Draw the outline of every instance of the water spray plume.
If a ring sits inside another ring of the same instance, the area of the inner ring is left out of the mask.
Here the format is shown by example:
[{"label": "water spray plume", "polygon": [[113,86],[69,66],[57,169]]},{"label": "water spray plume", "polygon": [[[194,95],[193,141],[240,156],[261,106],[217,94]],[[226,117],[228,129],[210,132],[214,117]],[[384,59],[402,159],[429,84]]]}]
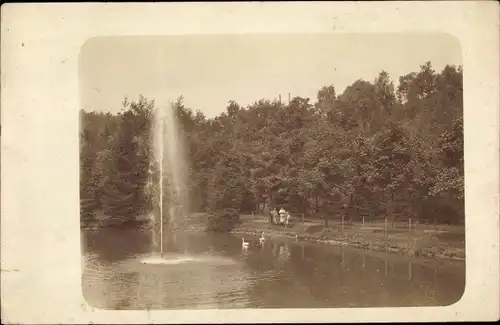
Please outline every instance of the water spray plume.
[{"label": "water spray plume", "polygon": [[[187,162],[184,143],[180,125],[176,115],[177,105],[169,105],[164,108],[160,107],[156,109],[154,116],[154,129],[153,144],[154,152],[153,165],[157,165],[159,174],[157,186],[158,198],[156,202],[160,225],[159,229],[160,235],[160,258],[164,255],[164,224],[167,220],[170,231],[174,230],[177,223],[180,218],[185,218],[188,205],[186,192]],[[155,213],[151,215],[153,227],[153,237],[154,239],[157,228]]]}]

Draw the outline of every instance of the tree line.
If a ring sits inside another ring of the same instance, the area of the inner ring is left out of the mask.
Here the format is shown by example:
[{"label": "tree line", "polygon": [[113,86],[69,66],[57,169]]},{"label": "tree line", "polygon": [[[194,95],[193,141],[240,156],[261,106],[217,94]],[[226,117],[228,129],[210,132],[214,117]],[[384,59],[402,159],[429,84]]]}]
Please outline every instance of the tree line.
[{"label": "tree line", "polygon": [[[308,98],[294,97],[288,102],[262,99],[244,107],[230,100],[225,111],[214,118],[208,118],[199,110],[194,111],[184,105],[182,96],[172,105],[185,136],[189,179],[190,212],[209,211],[208,225],[209,229],[226,230],[238,222],[240,213],[265,212],[270,208],[283,206],[295,216],[304,214],[307,218],[322,218],[326,223],[343,215],[349,220],[388,218],[392,224],[399,218],[412,218],[421,222],[464,223],[463,89],[462,67],[448,65],[439,72],[434,70],[430,62],[425,62],[418,71],[400,77],[396,87],[387,72],[383,71],[372,81],[357,80],[338,95],[333,84],[320,88],[314,103]],[[150,190],[153,118],[156,109],[154,101],[141,96],[135,101],[123,100],[123,110],[116,114],[81,111],[81,209],[83,222],[91,222],[99,211],[107,216],[107,222],[120,224],[134,222],[154,210],[156,201]]]}]

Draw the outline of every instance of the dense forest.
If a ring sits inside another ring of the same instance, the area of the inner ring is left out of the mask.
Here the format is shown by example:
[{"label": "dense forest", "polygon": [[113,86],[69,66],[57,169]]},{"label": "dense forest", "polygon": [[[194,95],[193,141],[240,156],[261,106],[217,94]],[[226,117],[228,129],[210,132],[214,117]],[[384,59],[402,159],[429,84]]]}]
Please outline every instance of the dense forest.
[{"label": "dense forest", "polygon": [[[434,70],[429,61],[420,67],[420,71],[401,76],[396,86],[384,70],[373,81],[357,80],[338,95],[333,84],[318,89],[315,103],[308,98],[292,97],[289,102],[261,99],[245,108],[230,100],[224,113],[214,118],[206,118],[200,110],[194,111],[183,104],[182,96],[172,104],[185,134],[189,176],[190,212],[208,211],[208,228],[213,229],[229,229],[239,218],[240,213],[265,212],[270,208],[283,206],[296,216],[304,214],[308,218],[320,218],[327,222],[344,216],[349,220],[388,218],[392,223],[401,218],[413,218],[419,222],[464,223],[463,115],[462,67],[447,66],[440,72]],[[154,203],[146,188],[152,153],[152,130],[155,101],[141,96],[135,101],[124,100],[122,112],[116,114],[81,111],[81,210],[83,224],[93,222],[98,214],[106,216],[101,222],[109,224],[124,224],[140,220],[154,209]]]}]

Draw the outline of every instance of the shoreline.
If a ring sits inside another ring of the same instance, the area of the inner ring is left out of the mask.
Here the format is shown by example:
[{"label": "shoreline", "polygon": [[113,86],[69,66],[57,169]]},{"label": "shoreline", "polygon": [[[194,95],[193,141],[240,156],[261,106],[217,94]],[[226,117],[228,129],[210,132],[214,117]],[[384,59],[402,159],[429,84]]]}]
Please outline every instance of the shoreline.
[{"label": "shoreline", "polygon": [[[465,261],[465,257],[458,256],[455,254],[436,254],[435,252],[425,249],[422,250],[416,254],[406,247],[385,245],[382,243],[374,243],[358,241],[345,240],[325,239],[318,236],[310,235],[297,235],[299,240],[327,245],[340,246],[346,246],[369,251],[390,253],[397,255],[404,255],[437,259],[461,261]],[[233,229],[228,233],[235,234],[244,234],[254,236],[260,236],[263,230],[266,236],[273,237],[277,237],[296,238],[296,234],[296,233],[287,232],[271,231],[268,229],[255,230],[243,229]],[[193,231],[199,231],[199,229],[194,229]]]},{"label": "shoreline", "polygon": [[[434,250],[427,248],[419,249],[415,250],[407,247],[409,240],[402,240],[396,241],[397,245],[391,245],[381,240],[372,241],[364,239],[354,239],[347,237],[334,239],[322,238],[321,236],[310,234],[301,234],[297,232],[289,231],[283,231],[266,228],[252,228],[241,226],[232,229],[228,234],[243,234],[251,236],[260,236],[263,231],[267,237],[275,237],[298,238],[298,240],[326,245],[341,246],[346,246],[358,249],[377,252],[383,252],[398,255],[403,255],[426,258],[444,260],[465,261],[465,249],[446,251],[439,253]],[[204,227],[192,225],[184,230],[194,232],[205,232]]]},{"label": "shoreline", "polygon": [[[242,234],[252,236],[260,236],[263,231],[267,237],[282,237],[296,239],[313,243],[336,246],[345,246],[362,250],[378,252],[383,252],[398,255],[420,257],[441,260],[465,261],[465,248],[447,248],[429,247],[419,248],[411,247],[412,238],[408,237],[403,239],[397,239],[393,238],[391,243],[388,238],[365,238],[361,237],[355,238],[349,236],[335,235],[334,238],[325,238],[325,236],[316,234],[310,234],[298,231],[290,231],[279,229],[255,227],[250,227],[241,225],[234,228],[227,233],[232,234]],[[205,232],[205,225],[190,225],[185,228],[178,228],[185,231],[192,232]],[[120,228],[111,226],[105,227],[96,225],[81,227],[81,230],[94,230]],[[149,230],[149,226],[145,225],[137,228],[134,228],[142,231]]]}]

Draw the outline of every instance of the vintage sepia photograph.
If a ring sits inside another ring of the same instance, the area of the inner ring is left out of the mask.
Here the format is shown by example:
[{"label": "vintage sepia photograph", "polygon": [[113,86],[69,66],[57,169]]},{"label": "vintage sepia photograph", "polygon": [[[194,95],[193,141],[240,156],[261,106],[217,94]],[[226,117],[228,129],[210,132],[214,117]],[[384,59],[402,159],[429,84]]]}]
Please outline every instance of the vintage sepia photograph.
[{"label": "vintage sepia photograph", "polygon": [[345,33],[277,34],[254,34],[94,37],[82,45],[78,61],[80,170],[80,221],[82,252],[81,290],[86,303],[95,308],[107,310],[251,309],[450,306],[460,300],[465,290],[466,241],[464,199],[464,102],[462,52],[459,41],[446,33]]},{"label": "vintage sepia photograph", "polygon": [[345,2],[121,3],[13,3],[0,6],[0,106],[1,212],[0,235],[0,316],[2,324],[326,323],[492,321],[499,319],[499,220],[500,34],[497,1],[419,1]]}]

